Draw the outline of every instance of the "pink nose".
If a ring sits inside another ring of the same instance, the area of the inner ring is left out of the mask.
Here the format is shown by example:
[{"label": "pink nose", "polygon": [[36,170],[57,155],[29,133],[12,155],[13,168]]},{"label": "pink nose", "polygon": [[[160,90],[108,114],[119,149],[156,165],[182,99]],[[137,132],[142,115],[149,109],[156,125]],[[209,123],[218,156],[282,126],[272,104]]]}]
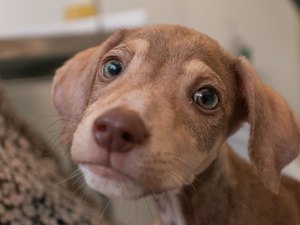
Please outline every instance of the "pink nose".
[{"label": "pink nose", "polygon": [[125,152],[129,151],[133,149],[138,145],[142,144],[146,137],[146,132],[145,127],[141,119],[138,114],[133,111],[127,109],[121,108],[115,108],[106,112],[94,121],[93,129],[93,133],[96,141],[98,145],[110,151],[119,152]]}]

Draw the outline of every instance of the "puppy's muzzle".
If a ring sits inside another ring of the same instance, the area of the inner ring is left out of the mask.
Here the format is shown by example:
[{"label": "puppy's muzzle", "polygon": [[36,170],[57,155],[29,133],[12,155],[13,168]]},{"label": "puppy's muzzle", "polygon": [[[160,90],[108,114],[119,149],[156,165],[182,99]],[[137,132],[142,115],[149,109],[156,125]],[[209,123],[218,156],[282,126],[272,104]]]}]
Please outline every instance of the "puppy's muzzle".
[{"label": "puppy's muzzle", "polygon": [[147,133],[143,122],[139,115],[135,112],[131,110],[123,108],[114,108],[104,113],[95,120],[93,126],[93,133],[96,143],[101,147],[105,149],[110,152],[127,152],[133,149],[137,146],[143,144],[147,136]]}]

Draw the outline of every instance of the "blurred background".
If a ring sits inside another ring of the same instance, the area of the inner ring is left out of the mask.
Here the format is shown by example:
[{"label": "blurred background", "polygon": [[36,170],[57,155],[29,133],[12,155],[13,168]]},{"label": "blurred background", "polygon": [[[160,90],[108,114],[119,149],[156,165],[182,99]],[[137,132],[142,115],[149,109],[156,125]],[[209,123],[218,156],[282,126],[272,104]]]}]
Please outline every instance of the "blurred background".
[{"label": "blurred background", "polygon": [[[153,0],[149,1],[143,0],[44,0],[0,0],[0,76],[8,93],[19,113],[41,132],[53,147],[57,148],[57,137],[59,126],[55,122],[58,118],[52,106],[50,95],[50,87],[54,72],[64,61],[80,50],[99,44],[112,32],[121,27],[131,27],[157,23],[166,23],[179,24],[194,28],[209,35],[215,39],[230,52],[237,55],[245,55],[250,59],[264,81],[280,92],[285,97],[296,112],[300,115],[300,0],[294,0],[184,0]],[[151,224],[155,215],[149,199],[137,201],[114,201],[108,205],[110,213],[115,220],[129,225]],[[245,125],[230,141],[243,156],[247,157],[246,149],[249,126]],[[300,162],[295,162],[286,169],[286,173],[299,177],[300,171]]]}]

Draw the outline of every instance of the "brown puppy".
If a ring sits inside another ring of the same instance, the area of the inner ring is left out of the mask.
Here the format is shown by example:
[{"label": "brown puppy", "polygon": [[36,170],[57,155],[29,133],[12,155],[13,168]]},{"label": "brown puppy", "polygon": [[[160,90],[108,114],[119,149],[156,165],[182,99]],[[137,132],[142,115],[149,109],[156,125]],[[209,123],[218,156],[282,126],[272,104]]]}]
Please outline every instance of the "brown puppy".
[{"label": "brown puppy", "polygon": [[[168,225],[293,225],[300,224],[300,184],[284,176],[280,185],[280,170],[295,158],[299,151],[299,125],[284,99],[270,88],[263,84],[252,67],[246,59],[233,57],[224,51],[216,42],[205,35],[190,29],[174,25],[161,25],[138,29],[120,30],[99,46],[80,53],[58,70],[54,80],[53,91],[54,103],[61,117],[66,121],[65,125],[64,140],[72,142],[71,154],[74,161],[80,166],[86,181],[91,187],[108,196],[136,198],[149,194],[154,196],[162,220],[157,224]],[[226,139],[237,130],[243,121],[248,121],[251,126],[249,149],[252,167],[236,155],[226,143]]]}]

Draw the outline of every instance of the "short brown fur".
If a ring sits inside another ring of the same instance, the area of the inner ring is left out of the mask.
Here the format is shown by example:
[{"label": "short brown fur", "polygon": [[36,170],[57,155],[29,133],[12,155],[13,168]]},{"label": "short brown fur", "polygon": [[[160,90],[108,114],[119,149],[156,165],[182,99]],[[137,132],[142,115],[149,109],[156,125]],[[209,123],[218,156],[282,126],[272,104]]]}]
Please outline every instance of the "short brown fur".
[{"label": "short brown fur", "polygon": [[[280,173],[283,167],[292,161],[299,154],[299,124],[284,99],[261,81],[253,68],[246,59],[233,57],[221,48],[216,42],[205,35],[190,29],[174,25],[160,25],[136,29],[119,31],[101,45],[78,54],[57,71],[54,81],[53,89],[54,103],[60,115],[66,120],[64,140],[72,143],[71,153],[74,161],[80,165],[90,163],[106,166],[109,161],[109,168],[130,178],[133,186],[124,184],[123,189],[117,189],[112,192],[121,197],[152,194],[156,200],[161,219],[157,224],[166,225],[292,225],[300,224],[300,184],[291,178],[283,177],[280,184]],[[127,153],[111,152],[97,145],[92,137],[91,125],[99,116],[112,109],[117,110],[119,107],[135,111],[144,123],[147,131],[147,139]],[[226,143],[226,139],[239,128],[240,124],[246,121],[251,125],[249,145],[249,153],[252,165],[238,157]],[[203,87],[213,87],[218,93],[220,104],[214,110],[207,110],[197,106],[193,101],[193,94]],[[110,57],[120,59],[126,66],[120,77],[110,80],[103,78],[102,67]],[[118,184],[107,187],[101,182],[92,181],[93,188],[107,194]],[[135,195],[132,190],[140,190],[139,194]],[[117,179],[110,178],[118,183]]]}]

